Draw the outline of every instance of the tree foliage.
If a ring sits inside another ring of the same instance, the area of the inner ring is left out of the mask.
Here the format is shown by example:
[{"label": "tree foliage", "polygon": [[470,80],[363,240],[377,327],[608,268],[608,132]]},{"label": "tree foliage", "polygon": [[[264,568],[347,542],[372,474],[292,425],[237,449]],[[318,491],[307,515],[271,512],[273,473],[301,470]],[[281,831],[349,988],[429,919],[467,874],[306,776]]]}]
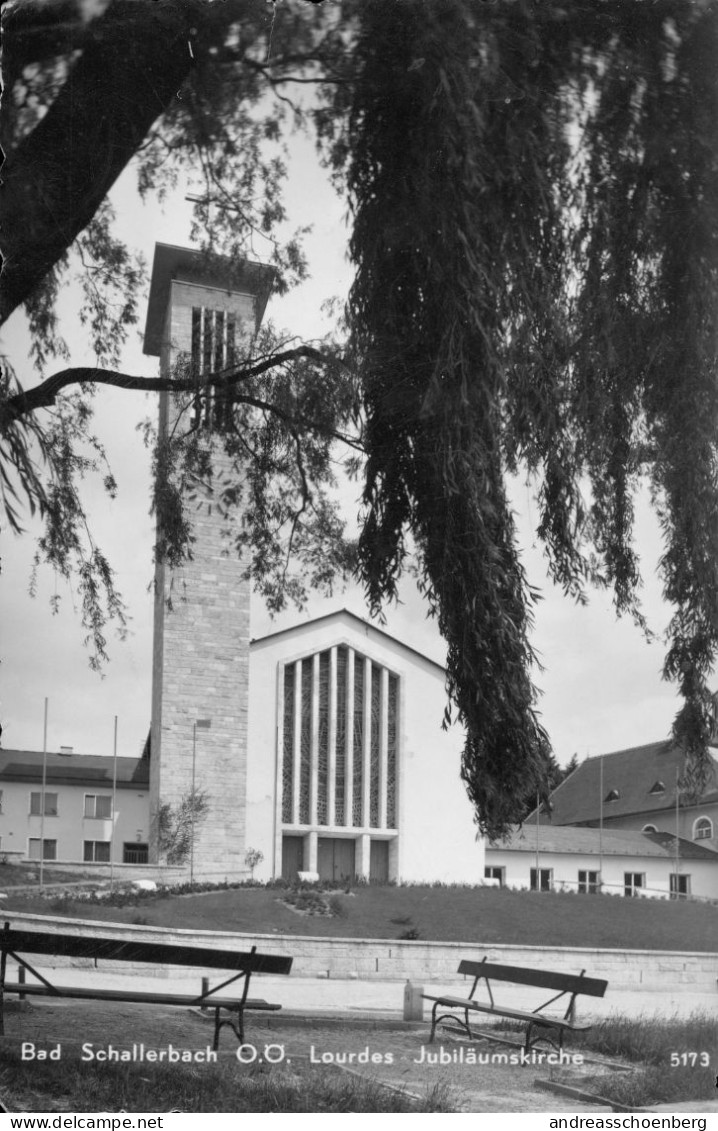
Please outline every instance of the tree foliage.
[{"label": "tree foliage", "polygon": [[194,843],[200,829],[210,810],[208,795],[203,790],[194,790],[184,795],[174,807],[169,803],[160,804],[155,821],[155,831],[160,861],[170,865],[181,865],[187,863],[192,853]]},{"label": "tree foliage", "polygon": [[374,608],[394,592],[411,530],[418,547],[426,594],[448,644],[448,688],[468,733],[462,773],[482,825],[493,833],[510,823],[526,786],[544,793],[547,738],[536,715],[530,639],[532,592],[522,568],[506,491],[506,473],[525,467],[539,479],[540,534],[555,580],[576,597],[592,577],[613,587],[617,610],[637,615],[638,564],[633,544],[633,497],[639,475],[649,476],[666,540],[661,566],[667,598],[675,608],[664,671],[685,697],[674,731],[700,778],[710,726],[709,678],[718,642],[718,572],[716,327],[718,166],[716,147],[718,5],[713,4],[596,2],[476,4],[463,0],[387,4],[370,0],[361,7],[354,83],[340,92],[346,121],[338,153],[355,211],[351,253],[358,267],[349,305],[367,416],[367,513],[360,544],[363,575]]},{"label": "tree foliage", "polygon": [[[23,501],[46,518],[44,556],[62,570],[85,564],[91,632],[102,640],[103,615],[120,612],[106,563],[76,535],[85,523],[77,484],[83,458],[102,466],[102,450],[90,431],[89,391],[104,382],[132,388],[160,388],[116,369],[124,334],[136,319],[140,264],[114,239],[105,195],[133,157],[141,191],[168,195],[187,166],[198,174],[195,239],[233,260],[262,253],[274,263],[280,289],[304,276],[300,233],[281,242],[284,129],[314,118],[324,155],[352,205],[355,278],[348,309],[349,346],[304,350],[276,338],[198,387],[180,370],[175,376],[188,402],[220,389],[231,405],[231,426],[222,439],[233,473],[213,489],[266,597],[275,605],[353,564],[331,502],[332,445],[339,435],[367,450],[364,521],[358,566],[374,611],[394,595],[411,546],[417,553],[424,592],[448,646],[448,690],[468,734],[461,770],[482,827],[496,835],[520,815],[521,797],[548,792],[549,745],[537,712],[531,630],[535,593],[524,574],[507,494],[507,475],[527,473],[538,488],[540,534],[553,578],[575,600],[591,582],[613,587],[616,608],[641,624],[639,563],[633,542],[634,496],[640,478],[648,478],[664,532],[664,594],[674,609],[664,670],[685,698],[673,729],[700,787],[710,726],[708,682],[718,643],[718,524],[716,359],[718,7],[713,0],[496,0],[345,0],[332,4],[186,0],[59,0],[16,7],[6,19],[6,194],[4,314],[26,304],[40,372],[64,351],[53,303],[69,263],[79,263],[98,369],[60,371],[25,393],[7,373],[1,410],[4,465],[2,487],[11,526]],[[155,506],[167,539],[159,550],[173,561],[192,551],[182,484],[211,474],[205,448],[189,425],[155,453]],[[299,575],[288,568],[287,541],[305,563]],[[95,621],[98,576],[110,603]],[[304,83],[319,91],[311,101],[293,98]],[[75,426],[89,455],[72,442]],[[251,468],[240,489],[238,467]]]}]

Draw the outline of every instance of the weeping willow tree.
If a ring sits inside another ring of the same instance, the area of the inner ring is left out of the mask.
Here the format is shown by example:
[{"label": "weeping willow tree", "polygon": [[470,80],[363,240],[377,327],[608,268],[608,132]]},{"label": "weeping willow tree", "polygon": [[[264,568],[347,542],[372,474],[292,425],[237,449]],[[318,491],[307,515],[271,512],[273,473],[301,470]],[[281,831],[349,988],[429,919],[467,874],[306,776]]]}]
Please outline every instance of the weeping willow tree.
[{"label": "weeping willow tree", "polygon": [[[241,262],[262,232],[283,290],[305,273],[299,240],[279,240],[285,162],[273,151],[289,111],[297,122],[314,118],[355,213],[351,249],[357,272],[348,311],[361,394],[341,350],[271,345],[228,372],[208,374],[206,388],[232,389],[234,431],[228,453],[242,467],[225,494],[227,508],[238,505],[241,481],[254,503],[244,533],[254,550],[254,573],[278,607],[289,588],[281,532],[289,525],[311,581],[327,582],[354,560],[329,503],[333,444],[364,411],[367,466],[361,570],[373,608],[393,595],[408,554],[416,550],[426,596],[447,642],[449,693],[468,736],[461,769],[482,827],[495,834],[522,815],[523,799],[550,781],[550,749],[537,714],[531,634],[532,592],[519,559],[506,482],[520,470],[538,484],[541,535],[553,578],[575,599],[593,582],[612,586],[617,610],[642,622],[632,526],[637,486],[649,481],[664,532],[664,596],[674,607],[664,671],[685,697],[674,727],[696,792],[706,782],[710,676],[718,634],[718,521],[716,368],[718,165],[718,0],[290,0],[269,6],[262,0],[28,0],[3,14],[4,267],[0,321],[24,302],[40,372],[66,352],[53,305],[76,258],[84,288],[78,317],[88,325],[100,368],[68,368],[24,391],[7,365],[0,377],[0,502],[13,529],[18,499],[44,518],[39,554],[64,576],[78,573],[90,638],[102,655],[104,620],[122,615],[108,564],[94,545],[87,549],[78,480],[105,456],[90,430],[92,390],[106,383],[129,391],[157,390],[162,383],[115,371],[128,327],[135,321],[142,271],[113,232],[107,195],[122,170],[135,158],[141,192],[174,193],[179,175],[199,171],[194,238],[208,250]],[[156,507],[165,531],[180,493],[166,490],[170,471],[194,470],[192,438],[157,464]],[[174,523],[180,557],[191,549],[191,528],[178,508]],[[309,82],[324,92],[322,106],[290,96]]]},{"label": "weeping willow tree", "polygon": [[684,0],[520,0],[490,4],[467,0],[364,0],[359,9],[355,80],[335,97],[347,126],[334,140],[334,160],[345,176],[355,214],[351,250],[357,269],[349,311],[367,415],[366,519],[360,545],[363,576],[373,608],[393,594],[413,538],[428,599],[448,646],[448,688],[468,735],[461,772],[483,829],[496,835],[517,817],[515,801],[533,787],[544,792],[548,741],[537,716],[530,634],[534,593],[522,568],[507,491],[507,476],[523,468],[539,482],[540,531],[554,580],[576,598],[591,580],[612,585],[617,610],[641,621],[638,562],[633,543],[634,498],[640,479],[649,480],[666,547],[660,564],[666,598],[674,608],[663,675],[676,682],[685,702],[673,725],[695,790],[705,783],[711,714],[708,684],[718,637],[718,530],[716,341],[718,250],[718,5]]}]

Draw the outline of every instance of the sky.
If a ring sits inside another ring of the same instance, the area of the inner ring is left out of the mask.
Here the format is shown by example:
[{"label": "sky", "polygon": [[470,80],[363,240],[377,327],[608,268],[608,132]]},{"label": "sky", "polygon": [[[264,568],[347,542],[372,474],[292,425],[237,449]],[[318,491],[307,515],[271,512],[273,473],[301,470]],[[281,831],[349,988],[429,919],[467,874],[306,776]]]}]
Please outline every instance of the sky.
[{"label": "sky", "polygon": [[[131,618],[124,642],[108,633],[109,661],[101,676],[90,670],[76,598],[69,586],[46,569],[40,571],[35,597],[28,594],[37,528],[27,517],[25,534],[19,539],[3,528],[0,588],[0,702],[4,749],[43,749],[46,699],[48,751],[69,745],[78,753],[112,754],[115,715],[120,756],[139,756],[150,725],[153,547],[154,523],[149,513],[150,481],[149,456],[136,429],[141,420],[157,415],[157,396],[104,389],[96,397],[96,432],[103,441],[119,487],[117,500],[109,503],[98,483],[87,480],[85,494],[94,538],[108,555]],[[542,591],[531,640],[545,670],[534,673],[542,694],[537,706],[560,763],[665,738],[680,704],[673,687],[661,679],[663,645],[660,638],[670,617],[655,570],[661,551],[660,535],[645,496],[638,506],[637,543],[644,567],[644,611],[658,639],[650,644],[628,619],[616,620],[609,593],[591,593],[588,607],[578,607],[551,584],[534,533],[539,511],[525,482],[514,482],[511,493],[528,581]],[[292,138],[287,204],[292,227],[312,225],[306,244],[311,278],[287,296],[270,300],[266,316],[300,339],[317,338],[332,328],[320,305],[331,296],[345,297],[352,279],[347,254],[347,205],[332,189],[309,140]],[[120,178],[111,196],[123,235],[151,264],[155,241],[189,246],[190,211],[182,189],[162,206],[138,201],[131,167]],[[386,630],[442,663],[446,648],[412,581],[402,584],[400,605],[386,609]],[[367,617],[361,589],[354,584],[331,598],[313,597],[304,611],[291,609],[272,620],[258,597],[253,597],[251,628],[253,638],[342,607]],[[29,343],[23,316],[17,312],[6,326],[1,344],[25,387],[40,381],[27,357]],[[73,365],[94,363],[77,317],[72,287],[63,292],[59,318],[71,347]],[[145,308],[123,356],[123,369],[135,375],[154,376],[159,360],[142,354]],[[357,519],[359,484],[344,486],[348,521]],[[60,613],[52,616],[49,601],[57,593],[60,597]]]}]

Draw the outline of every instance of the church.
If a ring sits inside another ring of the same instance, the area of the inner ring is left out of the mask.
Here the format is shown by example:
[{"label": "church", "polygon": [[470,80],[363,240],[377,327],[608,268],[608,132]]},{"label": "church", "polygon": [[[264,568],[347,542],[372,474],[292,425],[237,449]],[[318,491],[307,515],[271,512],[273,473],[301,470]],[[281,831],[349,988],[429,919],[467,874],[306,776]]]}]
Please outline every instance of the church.
[{"label": "church", "polygon": [[[194,832],[193,863],[196,872],[224,870],[229,877],[245,873],[247,851],[262,853],[255,875],[266,879],[306,872],[330,879],[479,882],[484,872],[483,848],[459,774],[463,733],[441,728],[446,693],[444,668],[385,632],[346,611],[324,616],[254,641],[250,639],[248,562],[227,551],[226,533],[217,510],[206,497],[196,505],[193,559],[174,570],[160,562],[156,569],[149,791],[151,812],[200,791],[207,801],[206,813]],[[223,260],[209,268],[199,252],[158,243],[155,252],[145,335],[145,352],[160,358],[160,374],[169,376],[183,357],[197,375],[229,365],[236,345],[258,332],[272,285],[272,268],[249,262],[236,269]],[[160,435],[166,437],[187,405],[170,393],[160,394]],[[223,453],[213,444],[214,476],[221,476]],[[204,406],[205,423],[211,424],[212,404]]]},{"label": "church", "polygon": [[[74,752],[0,751],[0,858],[80,864],[121,875],[122,866],[154,868],[161,860],[158,814],[177,811],[199,794],[204,810],[192,813],[188,872],[196,880],[293,879],[300,873],[337,881],[482,882],[485,853],[459,773],[463,736],[461,729],[442,730],[447,675],[441,665],[356,614],[340,609],[308,621],[298,613],[292,627],[251,639],[248,564],[229,544],[209,486],[198,483],[193,503],[194,538],[192,559],[175,568],[158,561],[155,574],[151,728],[142,758],[114,758]],[[144,341],[145,354],[158,357],[161,376],[172,378],[177,366],[198,376],[230,365],[236,347],[254,337],[262,321],[272,285],[272,269],[260,264],[208,263],[197,251],[158,243],[155,250]],[[197,427],[211,452],[214,482],[221,479],[225,455],[216,439],[219,405],[204,401],[201,412],[190,396],[160,393],[159,432],[165,438],[176,428]]]}]

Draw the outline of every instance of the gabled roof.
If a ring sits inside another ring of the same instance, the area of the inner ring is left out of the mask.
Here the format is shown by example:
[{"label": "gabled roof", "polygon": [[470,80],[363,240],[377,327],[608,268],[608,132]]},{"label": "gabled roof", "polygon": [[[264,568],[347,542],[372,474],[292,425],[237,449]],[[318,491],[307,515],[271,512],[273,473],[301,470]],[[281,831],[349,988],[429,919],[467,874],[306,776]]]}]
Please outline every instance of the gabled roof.
[{"label": "gabled roof", "polygon": [[[46,758],[46,783],[54,785],[69,785],[108,788],[112,788],[115,761],[112,756],[102,756],[48,752],[45,757],[40,751],[0,750],[0,782],[22,782],[41,786],[43,774],[43,759]],[[118,757],[116,761],[117,787],[147,790],[149,783],[149,759]]]},{"label": "gabled roof", "polygon": [[[586,759],[551,794],[551,814],[541,813],[541,822],[551,820],[552,825],[571,825],[599,821],[602,806],[604,821],[616,817],[675,809],[676,800],[676,778],[683,770],[684,752],[670,741],[665,740]],[[718,802],[718,771],[714,773],[714,780],[701,799],[701,803]],[[535,813],[527,821],[535,824]],[[715,772],[718,766],[712,754]]]},{"label": "gabled roof", "polygon": [[[676,859],[676,838],[670,833],[642,833],[631,830],[603,829],[548,825],[541,824],[517,829],[507,836],[486,845],[487,856],[493,850],[500,850],[547,853],[561,853],[598,856],[600,851],[603,855]],[[682,859],[707,860],[718,866],[718,852],[679,837],[678,844],[678,856]]]},{"label": "gabled roof", "polygon": [[445,667],[425,654],[367,620],[344,608],[306,621],[296,623],[290,626],[251,640],[250,648],[276,640],[283,636],[296,636],[315,627],[333,622],[339,625],[343,622],[354,630],[358,630],[370,640],[373,634],[375,639],[391,644],[396,648],[418,657],[424,662],[434,667],[441,673],[445,673]]}]

